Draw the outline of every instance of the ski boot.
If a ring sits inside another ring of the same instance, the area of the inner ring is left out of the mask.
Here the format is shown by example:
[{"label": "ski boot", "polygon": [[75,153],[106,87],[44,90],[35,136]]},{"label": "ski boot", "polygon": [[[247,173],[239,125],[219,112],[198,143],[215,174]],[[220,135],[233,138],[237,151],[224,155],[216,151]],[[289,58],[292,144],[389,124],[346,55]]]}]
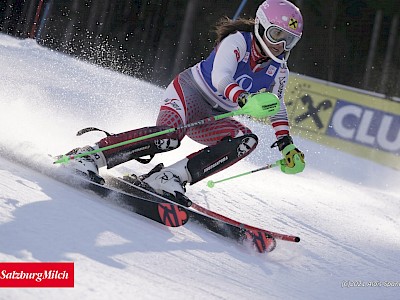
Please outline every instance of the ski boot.
[{"label": "ski boot", "polygon": [[[184,194],[186,192],[185,185],[187,181],[185,176],[185,172],[179,176],[179,172],[175,169],[181,165],[185,164],[181,161],[167,168],[166,169],[162,163],[155,166],[149,173],[138,176],[134,175],[134,174],[122,177],[124,180],[128,182],[141,188],[159,195],[172,201],[187,207],[190,207],[192,203]],[[183,182],[180,176],[185,180]],[[188,159],[184,159],[184,161]]]},{"label": "ski boot", "polygon": [[[70,160],[66,167],[74,171],[76,174],[86,178],[96,183],[101,184],[105,183],[104,179],[99,175],[99,168],[106,165],[105,159],[102,153],[97,153],[88,155]],[[86,146],[81,148],[76,148],[72,150],[66,154],[67,156],[76,155],[95,150],[92,146]]]}]

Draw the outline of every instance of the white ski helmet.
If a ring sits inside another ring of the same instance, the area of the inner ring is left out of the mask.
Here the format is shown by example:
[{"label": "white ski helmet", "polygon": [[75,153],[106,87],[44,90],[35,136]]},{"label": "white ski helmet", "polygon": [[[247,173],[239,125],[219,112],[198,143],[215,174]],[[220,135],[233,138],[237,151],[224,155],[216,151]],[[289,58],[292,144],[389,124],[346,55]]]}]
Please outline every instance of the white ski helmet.
[{"label": "white ski helmet", "polygon": [[[285,64],[289,56],[291,50],[301,38],[303,27],[303,19],[299,9],[293,4],[286,0],[265,0],[259,7],[256,13],[255,24],[255,35],[259,44],[264,52],[275,61],[279,63]],[[272,54],[265,42],[264,39],[268,40],[272,44],[278,44],[282,42],[284,43],[284,47],[285,55],[283,59],[280,59]]]}]

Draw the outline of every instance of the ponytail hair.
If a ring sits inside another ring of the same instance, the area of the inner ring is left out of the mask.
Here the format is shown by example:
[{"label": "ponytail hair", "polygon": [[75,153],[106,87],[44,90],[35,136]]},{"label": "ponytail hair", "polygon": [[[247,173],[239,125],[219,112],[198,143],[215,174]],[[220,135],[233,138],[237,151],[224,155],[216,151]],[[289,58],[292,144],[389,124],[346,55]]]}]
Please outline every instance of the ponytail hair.
[{"label": "ponytail hair", "polygon": [[215,45],[219,44],[223,39],[229,35],[238,31],[250,32],[254,32],[254,29],[255,23],[254,19],[246,19],[240,18],[236,20],[233,20],[227,17],[223,17],[216,23],[215,30],[217,37],[215,43]]}]

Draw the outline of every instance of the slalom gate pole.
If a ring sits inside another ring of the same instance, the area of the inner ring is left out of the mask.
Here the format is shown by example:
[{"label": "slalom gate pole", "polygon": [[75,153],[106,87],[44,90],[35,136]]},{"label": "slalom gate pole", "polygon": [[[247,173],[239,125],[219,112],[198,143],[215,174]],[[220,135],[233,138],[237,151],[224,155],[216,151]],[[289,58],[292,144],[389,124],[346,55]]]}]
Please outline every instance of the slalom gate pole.
[{"label": "slalom gate pole", "polygon": [[281,160],[279,160],[272,164],[269,164],[263,167],[250,171],[233,176],[221,180],[215,181],[210,180],[207,182],[207,186],[211,188],[213,188],[214,187],[216,183],[218,183],[226,181],[237,178],[243,176],[247,175],[260,171],[270,169],[274,167],[282,165],[281,164]]},{"label": "slalom gate pole", "polygon": [[104,147],[75,155],[64,155],[53,163],[55,164],[60,163],[67,163],[71,160],[93,154],[115,148],[139,141],[148,139],[162,135],[189,128],[205,124],[233,116],[244,115],[248,115],[257,118],[262,118],[274,115],[279,111],[280,107],[279,99],[273,93],[258,93],[250,96],[247,103],[243,107],[238,110],[215,116],[206,118],[192,123],[164,130],[147,135]]},{"label": "slalom gate pole", "polygon": [[36,12],[34,20],[30,33],[29,32],[28,37],[34,39],[36,36],[36,31],[40,16],[40,15],[42,8],[44,0],[39,0],[39,3]]},{"label": "slalom gate pole", "polygon": [[247,2],[247,0],[242,0],[242,1],[235,14],[233,18],[233,20],[239,19],[238,18],[239,16]]}]

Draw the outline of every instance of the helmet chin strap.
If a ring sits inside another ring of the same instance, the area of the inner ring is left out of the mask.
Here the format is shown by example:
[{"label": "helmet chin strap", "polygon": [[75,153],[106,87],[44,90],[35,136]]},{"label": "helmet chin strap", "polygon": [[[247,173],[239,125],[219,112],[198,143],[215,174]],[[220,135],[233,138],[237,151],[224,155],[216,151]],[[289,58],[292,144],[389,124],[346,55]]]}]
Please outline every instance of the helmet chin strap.
[{"label": "helmet chin strap", "polygon": [[272,54],[272,53],[268,47],[261,44],[261,45],[263,49],[268,55],[270,58],[276,62],[281,63],[283,68],[287,68],[287,61],[290,54],[290,51],[285,51],[285,54],[283,58],[281,59],[280,59]]}]

